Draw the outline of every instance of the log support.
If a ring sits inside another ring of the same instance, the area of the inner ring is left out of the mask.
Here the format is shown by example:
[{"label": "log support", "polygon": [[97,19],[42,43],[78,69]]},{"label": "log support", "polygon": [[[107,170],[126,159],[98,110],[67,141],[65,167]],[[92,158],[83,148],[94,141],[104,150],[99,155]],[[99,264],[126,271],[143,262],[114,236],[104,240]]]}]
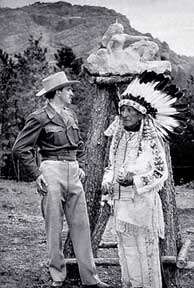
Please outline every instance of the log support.
[{"label": "log support", "polygon": [[[117,258],[96,258],[94,259],[96,266],[119,266],[119,259]],[[174,256],[162,256],[161,259],[162,263],[170,265],[176,265],[176,257]],[[66,265],[68,266],[77,265],[77,261],[76,258],[69,258],[67,259],[66,260]],[[194,270],[194,261],[188,261],[186,266],[180,269],[193,270]]]},{"label": "log support", "polygon": [[[164,264],[169,264],[176,265],[177,268],[182,269],[194,269],[194,261],[188,261],[188,252],[191,245],[191,241],[190,239],[186,239],[181,248],[177,257],[175,256],[161,256],[161,262]],[[117,248],[117,242],[101,242],[99,246],[99,249],[108,249],[112,248],[113,249]],[[103,263],[103,259],[105,258],[96,258],[97,263]],[[107,258],[104,263],[108,263],[111,265],[112,265],[109,257],[107,262]],[[115,261],[116,258],[114,258],[113,263],[114,266],[116,262]]]},{"label": "log support", "polygon": [[179,269],[183,268],[187,266],[188,258],[188,252],[191,245],[191,241],[190,239],[186,239],[184,243],[180,250],[178,255],[177,258],[176,264]]}]

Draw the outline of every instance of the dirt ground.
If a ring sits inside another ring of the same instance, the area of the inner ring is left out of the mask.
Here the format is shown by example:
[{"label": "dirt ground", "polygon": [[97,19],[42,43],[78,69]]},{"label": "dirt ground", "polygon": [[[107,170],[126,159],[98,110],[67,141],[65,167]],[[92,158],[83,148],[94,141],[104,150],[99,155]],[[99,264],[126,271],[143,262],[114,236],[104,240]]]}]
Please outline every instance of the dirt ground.
[{"label": "dirt ground", "polygon": [[[40,196],[35,193],[35,187],[33,183],[17,183],[13,181],[6,181],[0,180],[0,217],[1,221],[0,236],[0,247],[1,251],[0,258],[0,288],[44,288],[49,287],[50,279],[48,271],[47,256],[47,251],[46,240],[44,230],[44,223],[40,211]],[[192,245],[189,254],[189,260],[194,261],[194,184],[186,185],[176,187],[176,199],[183,237],[187,237],[188,233],[192,241]],[[102,280],[116,287],[120,287],[120,267],[98,267],[98,272]],[[194,288],[194,275],[193,271],[186,270],[181,273],[181,278],[182,288]],[[115,236],[110,219],[103,237],[103,241],[114,241]],[[113,249],[102,249],[98,251],[100,257],[116,257],[118,252]],[[79,286],[69,278],[65,287],[70,287],[75,288]],[[66,235],[66,231],[64,231],[64,239]]]}]

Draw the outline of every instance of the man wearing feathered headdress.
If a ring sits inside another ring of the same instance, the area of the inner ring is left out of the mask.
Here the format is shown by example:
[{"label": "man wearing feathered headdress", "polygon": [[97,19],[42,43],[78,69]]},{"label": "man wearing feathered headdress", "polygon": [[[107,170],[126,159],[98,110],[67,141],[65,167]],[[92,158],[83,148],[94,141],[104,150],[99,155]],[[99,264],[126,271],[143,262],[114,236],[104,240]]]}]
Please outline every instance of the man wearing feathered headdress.
[{"label": "man wearing feathered headdress", "polygon": [[166,161],[164,145],[163,143],[169,132],[179,125],[178,121],[173,117],[178,113],[174,105],[176,101],[176,96],[180,96],[180,93],[174,85],[169,84],[170,78],[163,75],[145,71],[144,73],[134,78],[120,98],[119,105],[119,114],[114,121],[105,132],[105,136],[112,136],[109,158],[109,165],[106,169],[103,179],[102,186],[105,195],[107,194],[108,203],[112,205],[114,209],[114,215],[118,244],[119,257],[122,275],[122,287],[127,288],[131,287],[136,288],[162,288],[159,252],[159,237],[164,238],[164,224],[162,207],[160,198],[158,193],[168,176],[168,169]]}]

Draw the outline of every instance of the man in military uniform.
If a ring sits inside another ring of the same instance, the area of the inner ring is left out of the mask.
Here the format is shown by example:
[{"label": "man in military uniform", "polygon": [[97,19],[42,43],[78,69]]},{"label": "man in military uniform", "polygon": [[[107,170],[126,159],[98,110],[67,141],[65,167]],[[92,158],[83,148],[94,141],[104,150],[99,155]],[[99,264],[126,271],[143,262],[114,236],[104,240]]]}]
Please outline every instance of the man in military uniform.
[{"label": "man in military uniform", "polygon": [[[24,167],[26,174],[36,180],[38,192],[42,195],[42,200],[41,204],[43,216],[45,220],[45,225],[48,245],[49,263],[49,270],[53,281],[51,287],[62,287],[66,276],[66,268],[62,245],[62,238],[63,220],[65,215],[67,221],[74,250],[78,263],[81,280],[84,287],[110,287],[105,283],[101,282],[97,274],[91,247],[90,232],[85,196],[81,181],[86,176],[83,169],[83,143],[80,137],[77,120],[75,113],[68,107],[72,100],[73,94],[71,87],[80,81],[69,81],[64,72],[58,72],[42,80],[43,88],[36,96],[44,96],[48,101],[47,105],[43,108],[30,114],[23,129],[19,134],[13,147],[13,154],[14,158],[18,158]],[[42,161],[40,167],[37,166],[33,151],[38,146]]]}]

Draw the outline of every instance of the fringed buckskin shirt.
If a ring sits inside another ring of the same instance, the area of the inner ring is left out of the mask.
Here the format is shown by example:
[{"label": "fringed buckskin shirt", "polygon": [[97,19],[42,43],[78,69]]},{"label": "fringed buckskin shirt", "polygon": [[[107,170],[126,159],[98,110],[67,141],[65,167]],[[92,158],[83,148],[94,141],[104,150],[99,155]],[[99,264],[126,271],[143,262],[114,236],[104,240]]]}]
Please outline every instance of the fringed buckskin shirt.
[{"label": "fringed buckskin shirt", "polygon": [[31,177],[35,180],[41,173],[35,159],[34,154],[35,148],[39,146],[39,152],[42,157],[45,158],[52,156],[62,156],[66,153],[70,151],[74,151],[77,156],[80,167],[82,167],[84,162],[84,144],[80,136],[77,119],[75,113],[72,109],[68,108],[64,108],[63,115],[58,114],[52,106],[48,103],[46,106],[41,109],[34,112],[28,116],[25,126],[18,136],[12,150],[15,159],[19,158],[25,170],[27,175]]},{"label": "fringed buckskin shirt", "polygon": [[[163,187],[164,183],[168,176],[168,170],[166,160],[164,147],[158,138],[154,134],[143,138],[142,131],[145,122],[143,121],[139,132],[127,132],[119,125],[112,130],[114,131],[106,136],[113,136],[110,148],[109,159],[109,167],[106,168],[103,180],[113,184],[114,192],[111,196],[113,200],[121,200],[119,205],[123,207],[117,211],[117,225],[122,226],[123,223],[127,223],[138,227],[142,227],[155,230],[161,238],[164,238],[164,229],[163,214],[161,202],[158,192]],[[133,180],[134,184],[126,187],[120,186],[116,180],[120,169],[124,169],[128,172],[134,172]]]}]

